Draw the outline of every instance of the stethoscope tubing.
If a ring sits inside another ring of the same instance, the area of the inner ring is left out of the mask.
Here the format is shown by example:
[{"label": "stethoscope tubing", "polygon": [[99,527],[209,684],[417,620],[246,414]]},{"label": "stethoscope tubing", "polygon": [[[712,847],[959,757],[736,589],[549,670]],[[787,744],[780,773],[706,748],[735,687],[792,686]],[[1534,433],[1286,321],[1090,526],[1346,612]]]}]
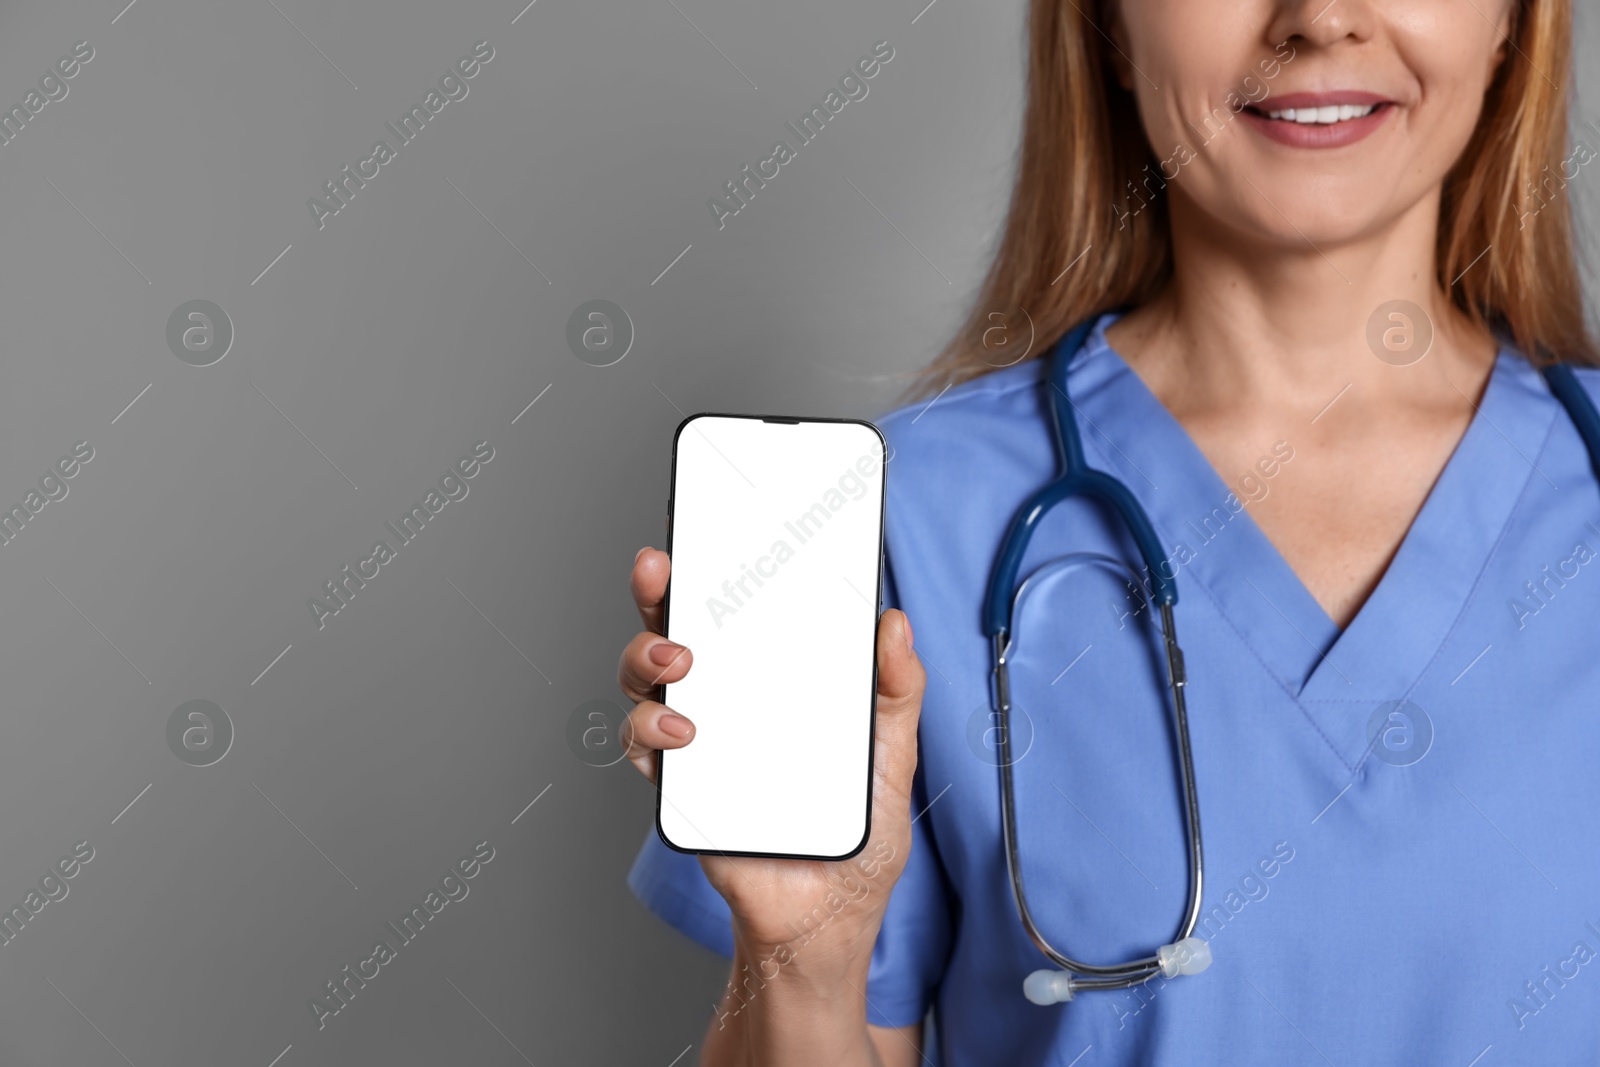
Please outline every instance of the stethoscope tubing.
[{"label": "stethoscope tubing", "polygon": [[[994,637],[995,677],[994,709],[999,718],[998,744],[1001,816],[1007,865],[1014,900],[1021,922],[1035,946],[1061,969],[1087,978],[1075,978],[1073,984],[1076,989],[1117,989],[1139,984],[1162,972],[1159,959],[1153,955],[1114,965],[1091,964],[1071,957],[1051,944],[1034,920],[1027,900],[1021,864],[1014,796],[1008,662],[1009,634]],[[1197,922],[1203,894],[1204,872],[1203,845],[1184,691],[1187,683],[1182,652],[1176,639],[1172,605],[1158,604],[1161,615],[1181,784],[1184,795],[1188,868],[1187,899],[1174,943],[1191,936]]]}]

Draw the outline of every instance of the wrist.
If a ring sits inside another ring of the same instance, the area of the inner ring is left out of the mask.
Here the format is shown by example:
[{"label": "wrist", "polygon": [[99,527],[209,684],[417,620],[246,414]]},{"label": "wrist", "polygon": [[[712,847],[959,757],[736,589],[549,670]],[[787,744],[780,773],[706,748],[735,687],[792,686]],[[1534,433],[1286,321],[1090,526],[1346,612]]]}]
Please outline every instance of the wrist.
[{"label": "wrist", "polygon": [[820,975],[847,967],[852,960],[868,961],[882,925],[891,892],[900,872],[900,865],[889,865],[898,855],[892,843],[880,842],[870,859],[857,860],[857,870],[827,872],[825,879],[805,892],[786,892],[779,901],[741,884],[731,886],[722,894],[729,904],[736,946],[752,965],[760,964],[768,977],[775,968]]},{"label": "wrist", "polygon": [[736,944],[731,976],[707,1031],[704,1063],[722,1065],[759,1065],[763,1067],[810,1067],[821,1062],[842,1067],[866,1067],[879,1063],[868,1035],[865,990],[871,955],[823,960],[814,952],[803,960],[797,953],[781,964],[773,949],[755,956]]},{"label": "wrist", "polygon": [[839,920],[827,927],[796,927],[793,937],[782,941],[753,936],[736,923],[734,927],[735,952],[727,994],[719,1011],[738,1015],[761,1001],[811,1013],[820,1012],[843,1021],[845,1016],[859,1012],[864,1021],[864,992],[881,916],[870,916],[869,921],[846,924]]}]

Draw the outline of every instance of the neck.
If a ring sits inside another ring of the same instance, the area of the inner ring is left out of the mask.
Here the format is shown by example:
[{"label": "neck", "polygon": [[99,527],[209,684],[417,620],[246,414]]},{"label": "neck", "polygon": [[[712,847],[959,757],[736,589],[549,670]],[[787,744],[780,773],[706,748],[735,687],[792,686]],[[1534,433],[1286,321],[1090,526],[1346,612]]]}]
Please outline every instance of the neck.
[{"label": "neck", "polygon": [[[1248,239],[1200,212],[1175,189],[1171,217],[1174,274],[1161,296],[1112,327],[1112,343],[1174,410],[1238,410],[1241,405],[1316,410],[1348,386],[1375,405],[1462,401],[1462,396],[1475,397],[1486,379],[1497,347],[1487,331],[1476,327],[1452,305],[1435,279],[1438,192],[1381,230],[1334,245],[1299,241],[1276,245]],[[1404,343],[1406,330],[1433,332],[1426,356],[1400,367],[1416,353],[1383,348],[1381,339]],[[1379,310],[1397,300],[1409,302],[1397,319]],[[1376,355],[1367,335],[1372,323],[1387,360]]]}]

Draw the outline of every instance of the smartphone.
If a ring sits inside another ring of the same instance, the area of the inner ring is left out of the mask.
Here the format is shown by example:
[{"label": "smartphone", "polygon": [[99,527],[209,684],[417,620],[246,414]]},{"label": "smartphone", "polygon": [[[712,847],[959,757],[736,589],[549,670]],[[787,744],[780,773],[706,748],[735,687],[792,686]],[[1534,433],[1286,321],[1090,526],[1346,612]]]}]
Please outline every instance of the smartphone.
[{"label": "smartphone", "polygon": [[695,723],[695,737],[687,747],[659,754],[657,828],[664,843],[682,852],[840,861],[859,852],[869,838],[876,683],[876,634],[881,601],[886,444],[877,427],[859,420],[698,413],[682,421],[674,435],[668,537],[671,570],[665,605],[665,636],[691,650],[694,664],[686,679],[663,687],[662,701]]}]

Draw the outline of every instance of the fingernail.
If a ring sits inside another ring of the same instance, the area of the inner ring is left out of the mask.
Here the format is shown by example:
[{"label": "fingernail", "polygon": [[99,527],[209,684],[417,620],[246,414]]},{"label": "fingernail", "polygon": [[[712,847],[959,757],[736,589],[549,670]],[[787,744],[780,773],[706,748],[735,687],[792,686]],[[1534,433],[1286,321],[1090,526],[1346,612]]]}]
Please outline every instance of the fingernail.
[{"label": "fingernail", "polygon": [[673,662],[685,651],[684,647],[673,642],[664,640],[652,646],[649,651],[649,659],[659,666],[667,666]]},{"label": "fingernail", "polygon": [[634,562],[636,564],[645,552],[649,550],[651,546],[645,546],[639,550],[636,554]]},{"label": "fingernail", "polygon": [[914,636],[909,617],[902,613],[905,620],[905,637],[908,650],[912,649],[914,642]]},{"label": "fingernail", "polygon": [[669,711],[662,714],[658,720],[658,727],[665,733],[675,738],[684,739],[688,738],[692,732],[692,726],[686,718]]}]

